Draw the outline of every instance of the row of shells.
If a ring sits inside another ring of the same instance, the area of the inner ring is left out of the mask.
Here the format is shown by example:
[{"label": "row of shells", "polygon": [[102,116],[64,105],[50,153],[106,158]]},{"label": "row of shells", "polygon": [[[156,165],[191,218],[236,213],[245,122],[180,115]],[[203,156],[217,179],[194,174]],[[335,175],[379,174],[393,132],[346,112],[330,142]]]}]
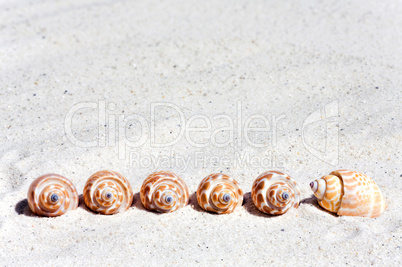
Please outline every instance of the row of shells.
[{"label": "row of shells", "polygon": [[[377,217],[385,210],[386,205],[380,190],[373,180],[359,171],[339,170],[310,183],[310,187],[317,198],[319,205],[328,211],[341,215],[371,217]],[[103,170],[95,173],[88,179],[84,187],[83,198],[87,207],[97,213],[108,215],[125,211],[130,207],[133,200],[133,191],[128,180],[122,175],[114,171]],[[28,192],[28,200],[29,206],[33,213],[44,216],[58,216],[78,207],[79,201],[77,191],[70,180],[58,174],[46,174],[36,179],[30,186]],[[288,175],[279,171],[267,171],[258,176],[253,183],[251,194],[254,205],[263,213],[274,215],[280,215],[286,213],[289,209],[298,207],[300,202],[301,194],[296,182]],[[144,181],[140,191],[140,198],[143,205],[146,209],[163,213],[172,212],[188,204],[189,200],[189,191],[185,182],[175,173],[167,171],[161,171],[150,174]],[[202,180],[197,189],[197,200],[200,207],[206,211],[221,214],[226,214],[230,213],[243,204],[243,192],[237,181],[225,174],[218,173],[209,175]]]}]

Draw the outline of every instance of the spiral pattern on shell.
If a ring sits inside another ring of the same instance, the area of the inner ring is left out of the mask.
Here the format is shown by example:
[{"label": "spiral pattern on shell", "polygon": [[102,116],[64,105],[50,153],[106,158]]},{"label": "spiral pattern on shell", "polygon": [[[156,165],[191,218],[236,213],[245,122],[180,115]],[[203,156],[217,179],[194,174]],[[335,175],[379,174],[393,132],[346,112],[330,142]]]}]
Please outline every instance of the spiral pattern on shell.
[{"label": "spiral pattern on shell", "polygon": [[32,212],[38,215],[53,217],[62,215],[68,211],[76,209],[78,206],[79,201],[77,192],[74,186],[69,179],[57,174],[46,174],[35,179],[30,186],[28,192],[28,203]]},{"label": "spiral pattern on shell", "polygon": [[178,176],[172,172],[166,171],[161,171],[150,174],[144,181],[141,188],[140,193],[141,202],[146,209],[165,213],[174,211],[188,204],[189,199],[189,195],[188,188],[184,181]]},{"label": "spiral pattern on shell", "polygon": [[103,170],[95,173],[88,179],[85,185],[83,195],[84,201],[87,207],[93,211],[96,212],[107,215],[113,214],[127,210],[130,207],[133,200],[133,191],[127,179],[117,172],[113,171]]},{"label": "spiral pattern on shell", "polygon": [[329,211],[340,215],[369,217],[374,218],[379,216],[386,208],[386,203],[379,188],[371,178],[360,172],[348,170],[337,170],[310,183],[310,186],[314,194],[317,198],[320,206]]},{"label": "spiral pattern on shell", "polygon": [[243,192],[238,183],[232,178],[227,175],[219,173],[215,173],[208,176],[203,179],[200,184],[197,191],[197,200],[200,207],[207,211],[222,214],[227,214],[233,212],[235,208],[242,205],[243,201]]},{"label": "spiral pattern on shell", "polygon": [[285,174],[279,171],[267,171],[258,176],[253,184],[251,193],[253,202],[258,209],[262,212],[273,215],[280,215],[286,213],[291,207],[298,208],[301,196],[300,191],[295,181]]}]

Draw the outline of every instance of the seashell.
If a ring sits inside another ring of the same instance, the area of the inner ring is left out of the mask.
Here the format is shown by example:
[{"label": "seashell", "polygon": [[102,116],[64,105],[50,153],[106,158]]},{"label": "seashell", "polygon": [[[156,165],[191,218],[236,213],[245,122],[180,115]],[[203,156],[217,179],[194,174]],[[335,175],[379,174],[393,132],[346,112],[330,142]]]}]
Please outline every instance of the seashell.
[{"label": "seashell", "polygon": [[28,203],[32,212],[38,215],[53,217],[62,215],[68,211],[76,209],[78,206],[79,200],[77,192],[74,186],[70,180],[58,174],[46,174],[35,179],[30,186],[28,192]]},{"label": "seashell", "polygon": [[368,217],[374,218],[379,216],[387,207],[380,190],[373,180],[361,172],[346,170],[338,170],[310,183],[311,188],[318,200],[319,205],[330,212],[336,213],[339,215]]},{"label": "seashell", "polygon": [[127,179],[122,175],[114,171],[103,170],[95,173],[88,179],[84,187],[83,198],[87,207],[93,211],[106,215],[114,214],[125,211],[130,207],[133,200],[133,191]]},{"label": "seashell", "polygon": [[300,191],[295,181],[285,174],[279,171],[267,171],[258,176],[253,184],[251,193],[254,204],[261,212],[273,215],[280,215],[286,213],[291,207],[298,208],[301,196]]},{"label": "seashell", "polygon": [[207,211],[222,214],[227,214],[233,212],[235,208],[242,205],[243,201],[243,192],[238,183],[232,178],[227,175],[219,173],[215,173],[217,174],[212,174],[204,178],[199,185],[197,192],[197,201],[201,208]]},{"label": "seashell", "polygon": [[188,204],[189,199],[189,195],[188,188],[184,181],[178,176],[172,172],[166,171],[161,171],[150,174],[144,181],[141,188],[140,193],[141,202],[146,209],[165,213],[174,211]]}]

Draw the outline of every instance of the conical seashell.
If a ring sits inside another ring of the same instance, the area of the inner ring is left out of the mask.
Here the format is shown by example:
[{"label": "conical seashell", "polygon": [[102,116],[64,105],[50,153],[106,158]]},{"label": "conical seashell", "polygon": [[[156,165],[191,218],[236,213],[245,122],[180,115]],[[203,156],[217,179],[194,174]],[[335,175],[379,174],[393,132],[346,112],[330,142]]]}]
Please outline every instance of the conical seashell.
[{"label": "conical seashell", "polygon": [[103,170],[95,173],[88,179],[85,185],[83,195],[84,201],[87,207],[93,211],[96,212],[107,215],[113,214],[127,210],[130,207],[133,200],[133,191],[127,179],[120,174],[114,171]]},{"label": "conical seashell", "polygon": [[311,188],[318,200],[319,205],[325,209],[339,215],[353,216],[372,217],[370,218],[378,217],[387,207],[380,190],[373,180],[361,172],[346,170],[337,170],[332,173],[310,183]]},{"label": "conical seashell", "polygon": [[166,171],[160,171],[152,174],[147,177],[144,181],[141,188],[140,193],[141,202],[146,209],[161,212],[172,212],[188,204],[189,198],[189,194],[187,186],[183,180],[178,176],[172,172]]},{"label": "conical seashell", "polygon": [[61,215],[67,212],[67,211],[77,209],[79,201],[77,192],[74,186],[69,179],[57,174],[46,174],[35,179],[30,186],[28,192],[28,204],[33,213],[39,215],[52,217]]},{"label": "conical seashell", "polygon": [[277,215],[284,214],[292,207],[297,208],[299,205],[301,195],[296,182],[287,175],[278,171],[267,171],[258,176],[258,177],[253,184],[251,193],[254,204],[260,211],[268,214]]},{"label": "conical seashell", "polygon": [[233,212],[235,208],[242,205],[243,201],[243,192],[238,183],[232,178],[224,174],[216,173],[208,176],[203,179],[200,184],[197,191],[197,200],[200,207],[207,211],[221,214],[225,214]]}]

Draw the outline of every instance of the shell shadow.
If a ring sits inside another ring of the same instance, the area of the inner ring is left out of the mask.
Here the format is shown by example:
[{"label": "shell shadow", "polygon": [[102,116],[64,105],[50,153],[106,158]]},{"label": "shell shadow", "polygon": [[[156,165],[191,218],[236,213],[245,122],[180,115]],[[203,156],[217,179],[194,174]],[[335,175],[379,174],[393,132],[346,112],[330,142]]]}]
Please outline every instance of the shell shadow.
[{"label": "shell shadow", "polygon": [[34,214],[31,210],[29,206],[28,201],[29,200],[25,199],[18,202],[15,207],[15,212],[19,215],[24,215],[30,217],[39,217],[38,215]]},{"label": "shell shadow", "polygon": [[300,201],[300,205],[304,205],[305,204],[314,206],[320,210],[326,212],[328,214],[333,216],[334,217],[339,217],[336,213],[332,213],[332,212],[326,210],[319,205],[316,197],[315,197],[313,193],[309,198],[306,198]]},{"label": "shell shadow", "polygon": [[314,206],[318,208],[321,208],[318,203],[317,198],[313,195],[312,195],[308,198],[306,198],[300,201],[300,205],[304,204],[308,204]]},{"label": "shell shadow", "polygon": [[201,208],[199,204],[198,205],[197,194],[195,191],[190,197],[189,200],[189,204],[191,207],[193,209],[199,212],[208,214],[216,216],[223,216],[228,214],[220,214],[213,212],[207,211]]},{"label": "shell shadow", "polygon": [[147,211],[142,204],[140,197],[140,192],[136,192],[138,193],[135,193],[133,197],[133,201],[131,205],[131,207],[134,207],[140,210],[142,210]]},{"label": "shell shadow", "polygon": [[[133,197],[133,201],[131,205],[131,207],[134,207],[140,210],[146,211],[156,215],[162,215],[166,213],[163,213],[151,210],[147,210],[143,205],[141,201],[140,194],[140,192],[136,192]],[[168,214],[167,212],[166,214]]]},{"label": "shell shadow", "polygon": [[79,197],[79,203],[78,208],[81,208],[87,211],[88,212],[95,214],[96,214],[98,213],[94,212],[86,206],[86,205],[83,198],[83,194],[80,194]]},{"label": "shell shadow", "polygon": [[252,201],[251,192],[247,192],[249,193],[244,194],[243,201],[243,206],[246,211],[251,214],[256,216],[268,218],[273,218],[278,216],[262,213],[264,212],[259,211]]},{"label": "shell shadow", "polygon": [[[207,212],[201,208],[198,203],[197,198],[197,193],[195,192],[191,194],[189,199],[189,203],[188,205],[193,209],[199,212]],[[210,214],[212,214],[211,212]]]}]

